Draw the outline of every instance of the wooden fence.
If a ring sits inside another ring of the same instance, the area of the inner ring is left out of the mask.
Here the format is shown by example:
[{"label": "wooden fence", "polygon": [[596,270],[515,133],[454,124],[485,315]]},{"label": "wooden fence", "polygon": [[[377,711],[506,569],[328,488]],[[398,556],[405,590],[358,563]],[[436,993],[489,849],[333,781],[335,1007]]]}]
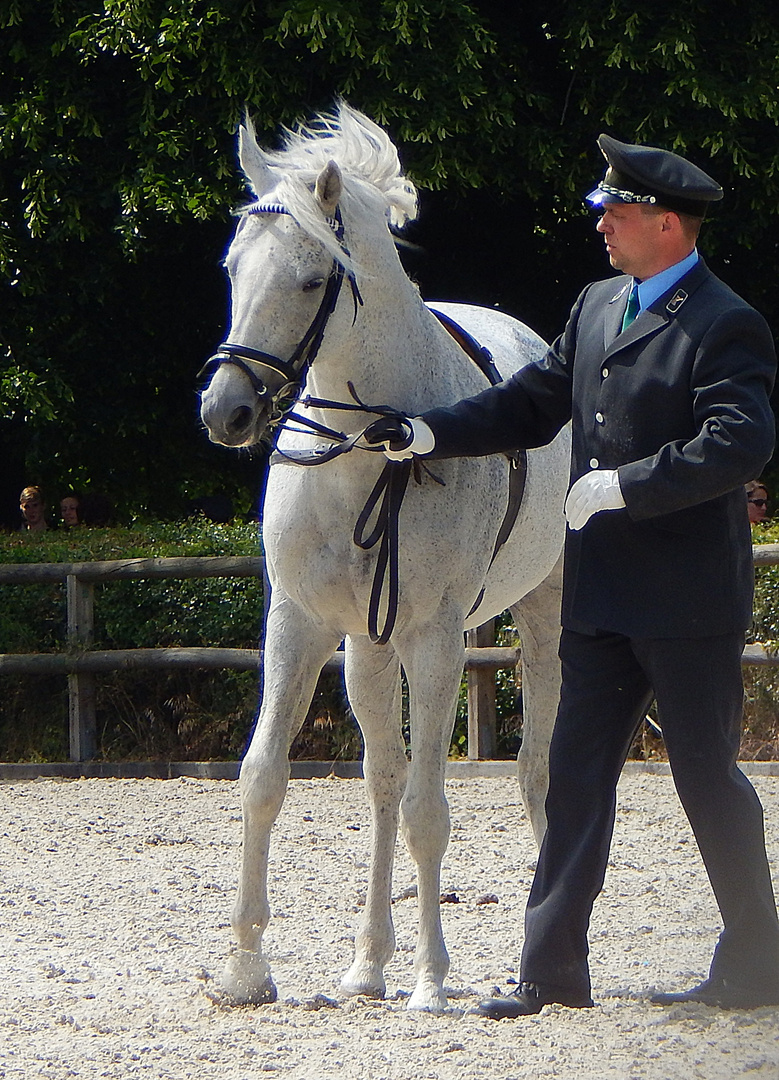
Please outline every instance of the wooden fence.
[{"label": "wooden fence", "polygon": [[[94,621],[94,584],[120,580],[225,577],[262,577],[264,562],[259,556],[132,559],[75,563],[0,564],[0,585],[39,584],[49,582],[66,582],[68,649],[64,652],[36,654],[0,654],[0,674],[64,675],[68,678],[69,706],[69,748],[71,762],[91,761],[96,751],[96,676],[113,670],[206,669],[258,670],[261,659],[260,650],[206,647],[149,648],[101,651],[92,649]],[[519,660],[519,648],[494,646],[494,622],[468,633],[465,664],[468,682],[468,757],[485,760],[495,757],[495,670],[515,667]],[[340,670],[343,665],[343,653],[335,653],[324,670]]]},{"label": "wooden fence", "polygon": [[[228,577],[262,577],[264,565],[262,557],[216,557],[157,558],[46,564],[0,564],[0,585],[66,582],[68,651],[43,654],[0,654],[0,674],[62,674],[68,677],[70,758],[74,762],[91,761],[96,751],[95,676],[108,671],[185,668],[207,669],[258,670],[261,659],[259,650],[206,647],[188,647],[99,651],[92,648],[94,620],[94,585],[117,580]],[[495,671],[516,666],[519,661],[519,648],[494,646],[494,620],[466,634],[465,666],[468,683],[468,759],[489,760],[496,755],[495,695]],[[753,551],[755,566],[779,564],[779,543],[754,546]],[[748,645],[742,659],[747,664],[778,664],[779,656],[767,653],[761,645]],[[343,666],[343,654],[335,653],[324,669],[337,670]]]}]

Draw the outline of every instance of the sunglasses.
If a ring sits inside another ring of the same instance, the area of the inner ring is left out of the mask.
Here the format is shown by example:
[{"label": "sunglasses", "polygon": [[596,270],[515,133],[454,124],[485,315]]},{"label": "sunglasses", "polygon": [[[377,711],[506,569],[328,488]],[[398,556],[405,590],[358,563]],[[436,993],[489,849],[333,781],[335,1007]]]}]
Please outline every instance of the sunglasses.
[{"label": "sunglasses", "polygon": [[754,505],[759,507],[763,507],[767,506],[768,500],[766,499],[749,499],[748,502]]}]

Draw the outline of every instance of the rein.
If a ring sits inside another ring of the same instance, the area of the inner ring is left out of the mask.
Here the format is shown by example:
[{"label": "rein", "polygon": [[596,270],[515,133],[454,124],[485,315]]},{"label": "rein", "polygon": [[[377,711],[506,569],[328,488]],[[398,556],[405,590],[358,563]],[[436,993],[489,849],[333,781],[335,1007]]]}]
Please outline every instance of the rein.
[{"label": "rein", "polygon": [[[400,461],[387,460],[357,520],[353,533],[353,542],[364,551],[379,545],[368,610],[368,632],[372,643],[382,645],[387,644],[394,629],[397,616],[399,592],[398,543],[399,537],[399,514],[412,471],[417,485],[422,483],[422,469],[436,482],[443,485],[444,481],[438,477],[419,458]],[[282,451],[275,447],[271,461],[286,460],[296,465],[311,466],[322,464],[356,448],[375,453],[384,453],[380,446],[359,445],[362,430],[348,436],[290,411],[284,421],[284,429],[307,433],[316,432],[334,440],[334,445],[322,451]],[[354,403],[334,401],[308,396],[299,404],[312,407],[364,412],[407,419],[407,415],[387,405],[367,405],[359,399],[352,383],[347,382]],[[387,594],[384,624],[379,628],[381,601],[386,588]],[[365,535],[375,511],[377,516],[372,531]],[[299,428],[289,428],[288,423],[291,419],[303,425]]]},{"label": "rein", "polygon": [[[269,411],[268,427],[325,436],[334,444],[322,451],[282,451],[276,445],[270,462],[281,459],[302,466],[321,465],[356,448],[381,453],[383,448],[359,443],[363,431],[348,435],[292,411],[307,371],[317,356],[329,320],[336,307],[346,272],[341,262],[334,258],[318,311],[289,360],[233,342],[223,342],[201,370],[199,377],[212,376],[224,363],[236,366],[246,374],[255,392]],[[422,484],[422,468],[439,484],[444,484],[419,460],[387,461],[356,522],[352,541],[364,551],[379,546],[368,611],[368,632],[372,643],[383,645],[389,641],[396,622],[399,593],[399,513],[413,469],[416,484]],[[438,319],[493,384],[501,380],[490,353],[449,317],[431,308]],[[355,403],[331,401],[307,396],[298,403],[306,407],[356,411],[407,419],[407,415],[388,405],[369,406],[360,401],[351,382],[346,384]],[[513,479],[519,479],[519,493],[510,494],[509,507],[498,534],[492,560],[508,536],[515,521],[524,484],[524,468],[511,467],[512,491],[516,490]],[[336,207],[334,217],[327,220],[344,254],[348,257],[340,208]],[[292,214],[279,203],[253,203],[245,213]],[[354,302],[354,320],[363,301],[353,273],[347,274]],[[379,628],[381,601],[386,588],[387,594],[383,627]],[[377,516],[371,533],[365,535],[374,512]],[[483,594],[482,590],[471,611],[479,605]]]}]

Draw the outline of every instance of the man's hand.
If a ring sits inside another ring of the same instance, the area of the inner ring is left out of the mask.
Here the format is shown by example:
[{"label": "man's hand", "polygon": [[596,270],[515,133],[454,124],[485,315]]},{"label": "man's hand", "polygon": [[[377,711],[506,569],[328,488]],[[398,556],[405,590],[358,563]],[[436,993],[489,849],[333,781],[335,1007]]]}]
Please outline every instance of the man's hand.
[{"label": "man's hand", "polygon": [[383,417],[369,425],[363,433],[364,440],[371,445],[383,445],[385,455],[391,460],[402,460],[415,456],[420,456],[431,453],[435,445],[435,438],[432,431],[426,423],[419,418],[390,417]]},{"label": "man's hand", "polygon": [[619,509],[626,506],[619,483],[617,470],[595,470],[582,476],[573,484],[565,503],[565,516],[570,528],[575,531],[580,530],[594,514],[604,510]]}]

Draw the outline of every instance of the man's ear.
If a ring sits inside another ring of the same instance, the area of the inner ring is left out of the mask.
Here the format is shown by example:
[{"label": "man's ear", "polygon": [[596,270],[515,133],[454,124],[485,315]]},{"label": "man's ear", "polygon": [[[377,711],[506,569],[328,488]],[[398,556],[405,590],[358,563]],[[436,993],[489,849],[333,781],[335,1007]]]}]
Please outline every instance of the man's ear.
[{"label": "man's ear", "polygon": [[681,230],[682,226],[681,220],[676,212],[670,211],[666,211],[663,218],[662,227],[662,231],[670,231]]}]

